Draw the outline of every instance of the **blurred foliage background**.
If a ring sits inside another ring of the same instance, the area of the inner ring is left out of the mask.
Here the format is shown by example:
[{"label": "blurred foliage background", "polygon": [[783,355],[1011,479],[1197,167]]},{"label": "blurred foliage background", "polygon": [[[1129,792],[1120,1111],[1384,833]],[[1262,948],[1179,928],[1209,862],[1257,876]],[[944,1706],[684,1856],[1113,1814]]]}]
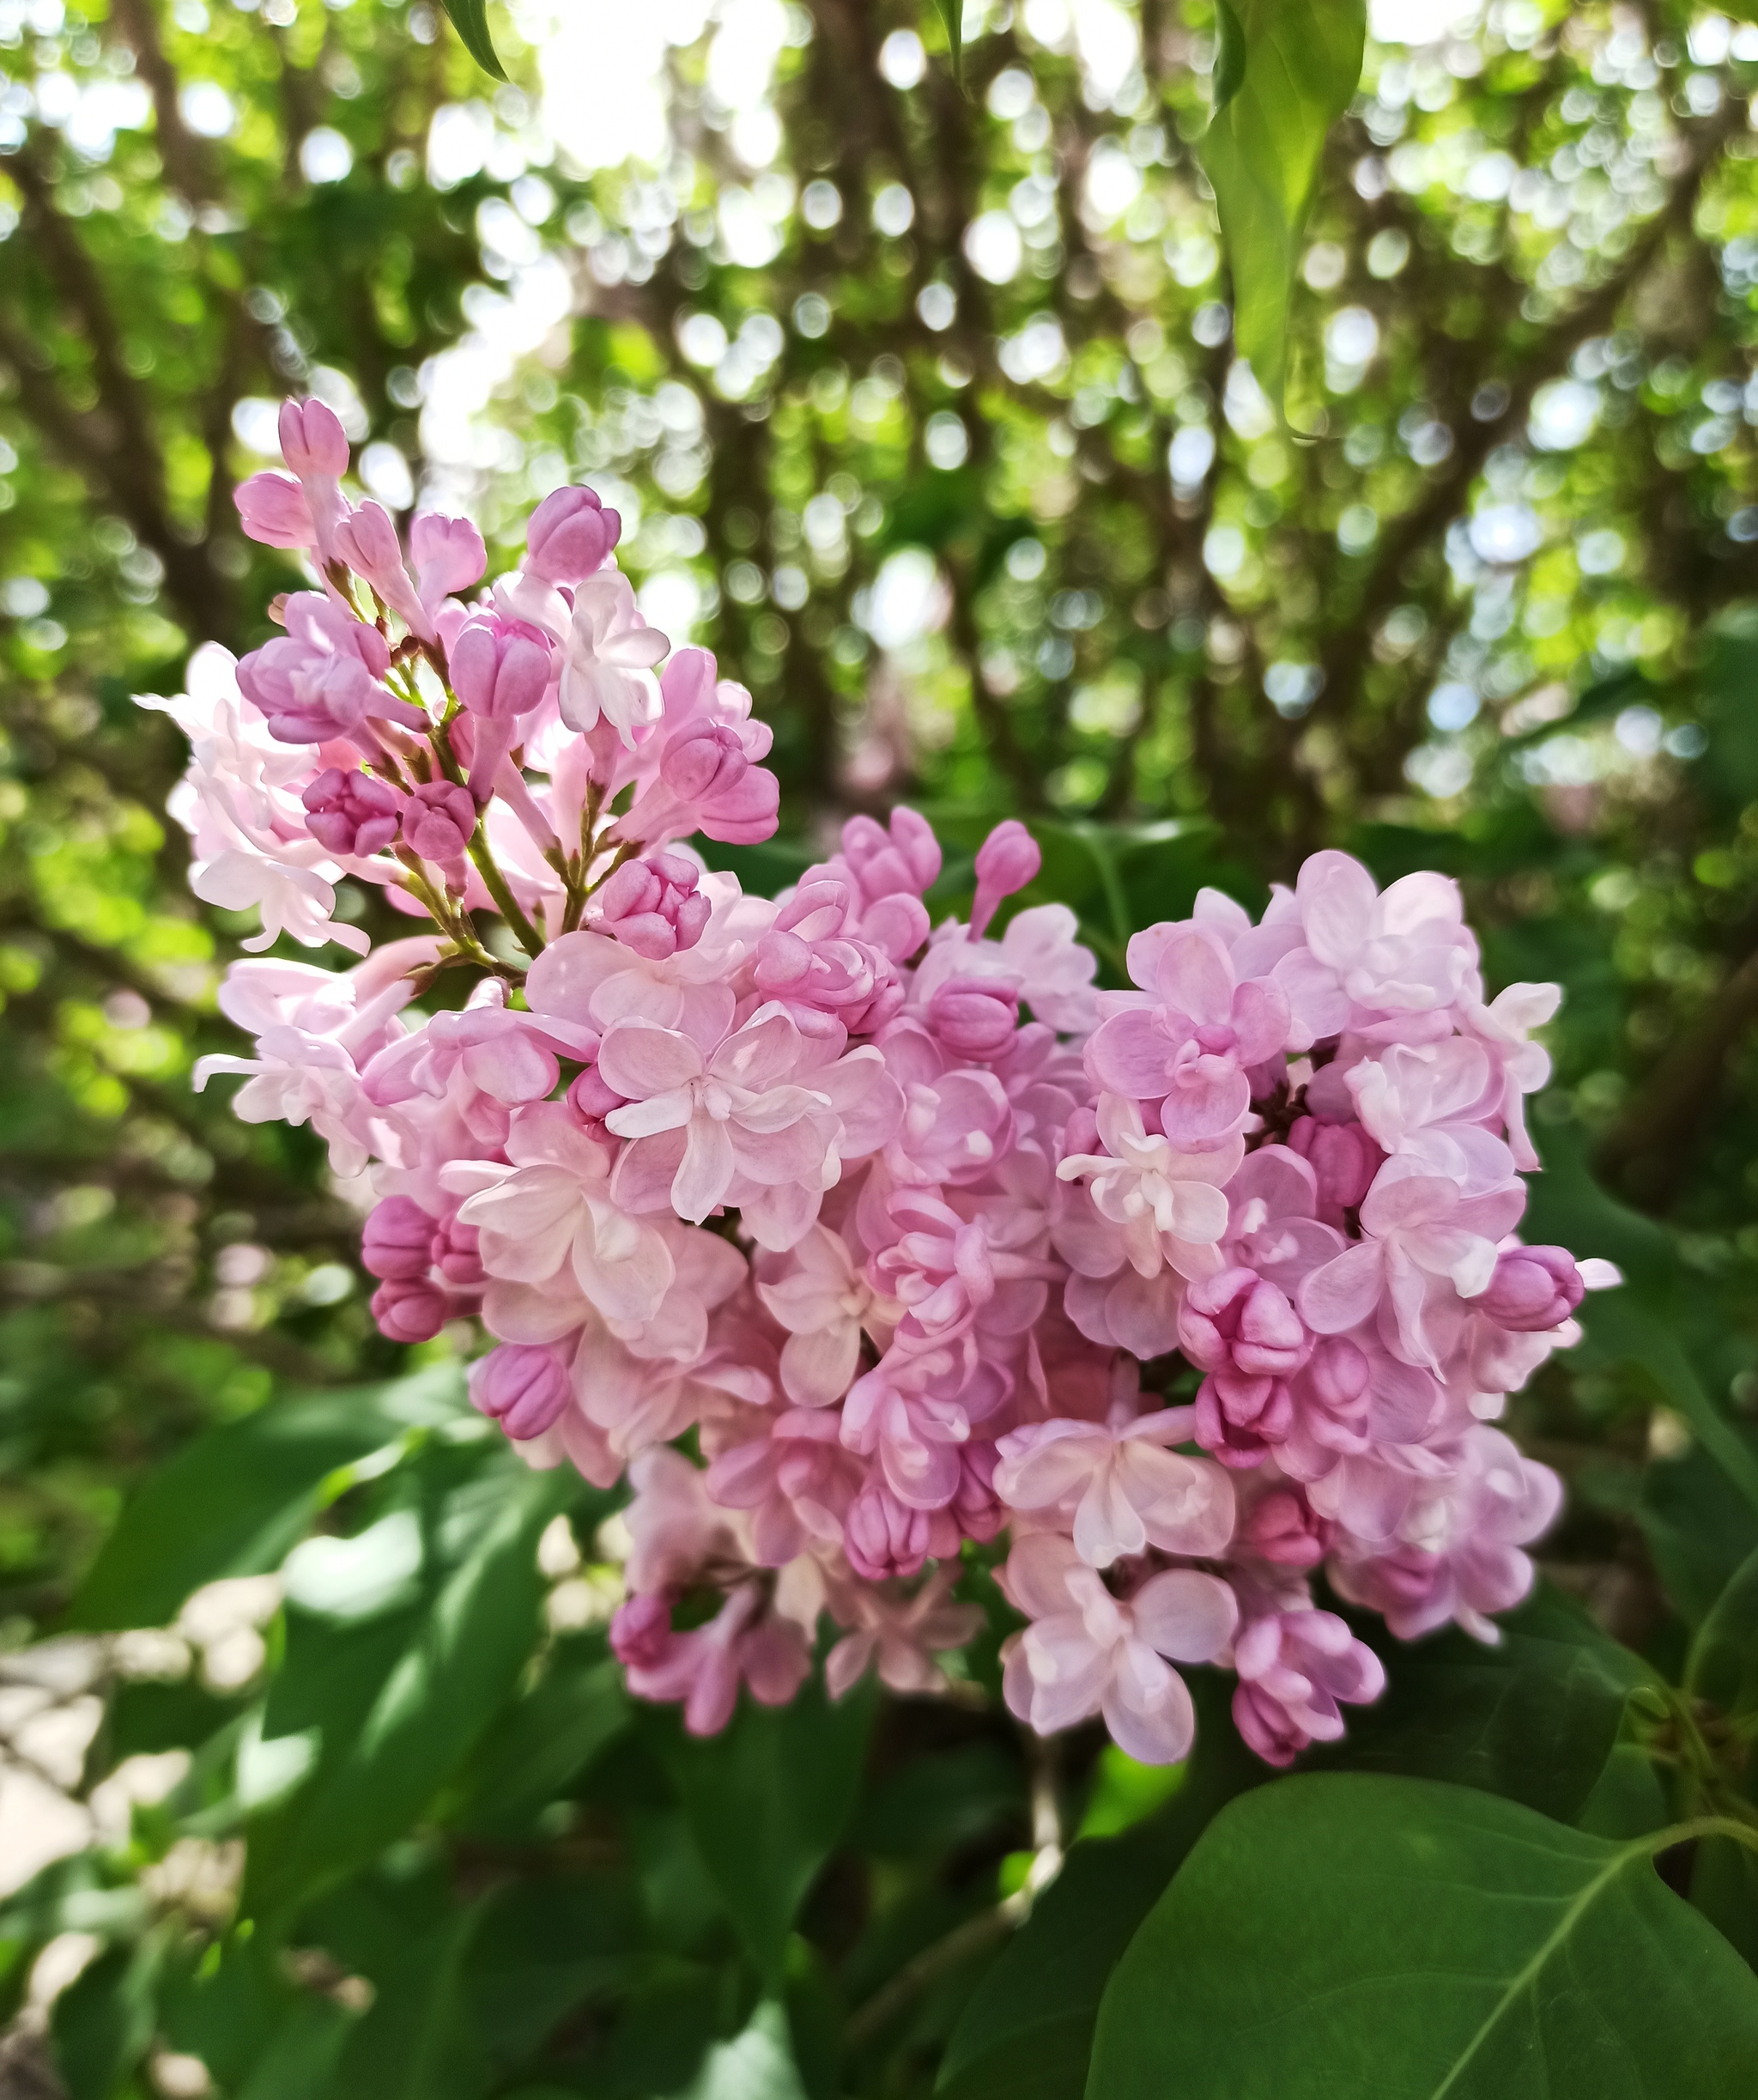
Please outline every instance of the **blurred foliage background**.
[{"label": "blurred foliage background", "polygon": [[[161,1547],[234,1491],[209,1473],[179,1504],[155,1469],[216,1427],[259,1454],[302,1525],[318,1502],[379,1520],[336,1469],[391,1449],[396,1511],[493,1480],[513,1517],[438,1544],[389,1617],[330,1642],[379,1677],[448,1583],[484,1581],[518,1633],[510,1669],[471,1695],[478,1716],[536,1684],[557,1702],[545,1731],[591,1709],[573,1768],[527,1772],[526,1823],[495,1821],[472,1759],[488,1755],[464,1727],[445,1764],[366,1820],[300,1901],[345,1870],[380,1877],[349,1918],[250,1984],[259,2030],[168,2056],[213,2070],[224,2091],[328,2092],[329,2068],[246,2084],[270,2030],[352,2068],[334,2090],[670,2092],[717,2035],[761,2055],[784,1977],[805,2087],[821,1999],[880,1994],[1046,1837],[1043,1791],[1009,1731],[954,1710],[887,1708],[879,1771],[921,1797],[864,1793],[852,1849],[815,1882],[816,1924],[773,1945],[772,1918],[728,1928],[677,1804],[726,1782],[670,1766],[608,1686],[591,1527],[606,1512],[509,1483],[470,1438],[445,1373],[451,1340],[393,1350],[372,1331],[353,1229],[316,1146],[237,1123],[187,1079],[201,1050],[228,1047],[213,994],[243,927],[185,890],[184,844],[162,814],[184,756],[130,695],[173,692],[203,640],[242,650],[294,576],[285,558],[240,537],[229,500],[272,449],[280,396],[323,395],[361,445],[365,486],[399,512],[425,500],[467,507],[503,552],[558,484],[585,477],[622,512],[624,560],[651,620],[715,649],[775,729],[783,842],[744,864],[754,880],[849,813],[900,797],[973,842],[997,816],[1026,816],[1046,846],[1045,893],[1066,895],[1112,968],[1131,926],[1217,882],[1253,906],[1322,843],[1362,853],[1381,878],[1435,865],[1464,881],[1494,982],[1556,977],[1568,997],[1537,1108],[1539,1235],[1625,1265],[1632,1283],[1518,1405],[1519,1432],[1566,1473],[1551,1577],[1632,1648],[1676,1664],[1693,1620],[1758,1531],[1758,29],[1673,1],[1377,0],[1361,93],[1332,135],[1294,298],[1288,422],[1279,421],[1233,348],[1212,203],[1194,155],[1217,49],[1208,0],[966,0],[961,87],[938,12],[903,0],[542,0],[490,17],[511,84],[476,68],[429,0],[0,0],[0,1672],[40,1690],[40,1636],[58,1631],[84,1580],[84,1624],[155,1626],[182,1595],[125,1553],[87,1576],[120,1510],[164,1508]],[[485,1903],[509,1974],[585,1900],[549,1870],[603,1877],[605,1839],[551,1813],[595,1748],[615,1737],[603,1813],[627,1835],[661,1951],[633,1986],[658,1994],[674,2054],[657,2069],[580,2009],[617,1958],[621,1926],[533,1992],[474,1971],[464,1996],[487,2024],[454,2048],[441,2021],[410,2071],[385,2012],[420,1923],[421,2025],[449,2000]],[[58,1680],[47,1704],[89,1702],[70,1770],[88,1792],[124,1754],[163,1755],[207,1724],[237,1732],[263,1668],[318,1637],[260,1591],[233,1595],[184,1707],[119,1724],[86,1678]],[[181,1956],[161,1921],[230,1915],[175,1891],[75,1990],[122,2036],[72,2090],[100,2095],[178,2021],[144,1991]],[[1114,1829],[1153,1805],[1088,1747],[1049,1828]],[[862,2089],[905,2093],[931,2073],[957,1994],[902,1994],[919,2022]],[[379,1854],[437,1789],[452,1849]],[[236,1541],[177,1567],[249,1581],[275,1558]],[[283,1399],[415,1371],[418,1383],[358,1403]],[[519,1860],[553,1838],[578,1854],[521,1882]],[[797,1901],[832,1841],[797,1845]],[[135,1836],[161,1874],[173,1825]]]}]

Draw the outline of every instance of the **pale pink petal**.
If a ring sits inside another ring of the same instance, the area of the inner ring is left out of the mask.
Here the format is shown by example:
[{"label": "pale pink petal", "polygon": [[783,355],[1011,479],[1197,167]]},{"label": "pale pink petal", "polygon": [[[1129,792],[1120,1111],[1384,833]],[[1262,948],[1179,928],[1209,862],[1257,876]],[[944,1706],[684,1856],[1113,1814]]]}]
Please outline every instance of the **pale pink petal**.
[{"label": "pale pink petal", "polygon": [[671,1200],[677,1215],[699,1225],[723,1200],[733,1178],[736,1164],[731,1138],[724,1124],[698,1114],[688,1126],[683,1156],[672,1184]]},{"label": "pale pink petal", "polygon": [[609,1087],[630,1100],[682,1089],[702,1076],[705,1067],[698,1045],[680,1031],[638,1019],[618,1020],[607,1031],[600,1047],[598,1068]]},{"label": "pale pink petal", "polygon": [[1140,1763],[1159,1765],[1177,1763],[1188,1755],[1195,1735],[1195,1712],[1184,1681],[1144,1642],[1132,1641],[1124,1644],[1102,1702],[1103,1719],[1113,1739],[1126,1754]]},{"label": "pale pink petal", "polygon": [[1240,1618],[1237,1600],[1230,1586],[1216,1575],[1191,1569],[1172,1569],[1153,1576],[1130,1600],[1138,1636],[1150,1646],[1172,1660],[1194,1664],[1215,1660],[1233,1638]]},{"label": "pale pink petal", "polygon": [[1297,1290],[1298,1308],[1307,1326],[1319,1334],[1346,1333],[1371,1317],[1382,1295],[1385,1268],[1381,1248],[1371,1242],[1352,1247],[1306,1277]]}]

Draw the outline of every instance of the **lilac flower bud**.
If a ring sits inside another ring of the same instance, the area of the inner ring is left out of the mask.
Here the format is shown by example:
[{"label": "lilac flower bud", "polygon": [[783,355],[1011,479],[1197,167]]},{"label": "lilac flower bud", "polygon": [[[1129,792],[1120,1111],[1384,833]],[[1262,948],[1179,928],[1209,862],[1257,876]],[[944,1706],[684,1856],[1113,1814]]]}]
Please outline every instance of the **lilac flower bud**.
[{"label": "lilac flower bud", "polygon": [[893,1575],[907,1576],[918,1573],[930,1551],[931,1512],[907,1508],[881,1481],[870,1480],[861,1490],[848,1510],[844,1525],[844,1549],[852,1567],[864,1579],[879,1581]]},{"label": "lilac flower bud", "polygon": [[616,1092],[601,1077],[596,1065],[591,1065],[579,1073],[568,1089],[567,1101],[576,1114],[590,1123],[599,1123],[615,1108],[624,1105],[627,1097]]},{"label": "lilac flower bud", "polygon": [[1030,883],[1039,874],[1042,861],[1041,851],[1021,823],[1011,818],[995,827],[978,852],[975,862],[976,888],[970,923],[972,934],[979,937],[985,932],[1000,901]]},{"label": "lilac flower bud", "polygon": [[619,1660],[627,1668],[655,1668],[667,1658],[672,1644],[671,1606],[664,1596],[650,1593],[631,1597],[615,1611],[609,1627],[609,1645]]},{"label": "lilac flower bud", "polygon": [[599,895],[600,928],[649,960],[658,961],[698,943],[712,913],[709,900],[699,891],[697,869],[679,856],[663,853],[626,863],[609,877]]},{"label": "lilac flower bud", "polygon": [[843,828],[841,853],[859,881],[864,899],[871,901],[901,891],[918,895],[937,878],[942,865],[941,849],[930,825],[918,813],[901,806],[893,811],[888,830],[864,815],[850,819]]},{"label": "lilac flower bud", "polygon": [[1235,1544],[1273,1565],[1306,1569],[1317,1566],[1327,1551],[1333,1526],[1311,1509],[1304,1497],[1291,1489],[1276,1489],[1258,1501],[1243,1519],[1235,1533]]},{"label": "lilac flower bud", "polygon": [[674,795],[699,804],[716,798],[737,786],[749,765],[735,731],[724,725],[701,722],[688,726],[670,740],[660,764],[660,778]]},{"label": "lilac flower bud", "polygon": [[287,549],[309,548],[316,543],[316,529],[305,494],[297,483],[279,473],[269,470],[251,476],[235,489],[234,499],[245,535],[261,543]]},{"label": "lilac flower bud", "polygon": [[371,1274],[383,1280],[403,1282],[424,1277],[430,1267],[435,1221],[410,1198],[398,1195],[382,1199],[367,1216],[362,1234],[362,1262]]},{"label": "lilac flower bud", "polygon": [[332,767],[318,774],[301,794],[311,834],[330,852],[342,856],[371,856],[390,844],[398,833],[404,796],[389,783],[358,770],[349,773]]},{"label": "lilac flower bud", "polygon": [[1559,1246],[1519,1247],[1499,1256],[1489,1286],[1475,1302],[1497,1326],[1513,1332],[1537,1332],[1550,1331],[1572,1315],[1585,1294],[1585,1285],[1573,1255]]},{"label": "lilac flower bud", "polygon": [[328,406],[314,398],[284,403],[279,414],[278,432],[282,458],[289,469],[302,478],[310,476],[338,479],[349,470],[349,445],[340,420]]},{"label": "lilac flower bud", "polygon": [[458,697],[473,714],[498,720],[512,719],[530,712],[542,701],[550,674],[550,647],[533,628],[490,617],[472,618],[460,631],[449,653],[452,683]]},{"label": "lilac flower bud", "polygon": [[370,1301],[370,1308],[381,1332],[393,1341],[411,1344],[433,1339],[440,1331],[452,1310],[452,1302],[444,1292],[425,1278],[392,1278],[383,1282]]},{"label": "lilac flower bud", "polygon": [[1293,1423],[1293,1400],[1286,1381],[1222,1369],[1205,1379],[1198,1392],[1196,1405],[1196,1440],[1230,1468],[1250,1468],[1260,1464],[1272,1446],[1285,1441]]},{"label": "lilac flower bud", "polygon": [[459,1290],[478,1286],[485,1280],[479,1248],[480,1233],[476,1228],[460,1224],[455,1217],[442,1222],[432,1235],[432,1262],[447,1284]]},{"label": "lilac flower bud", "polygon": [[409,550],[415,567],[418,592],[423,604],[431,609],[447,598],[469,587],[484,574],[487,553],[479,531],[470,519],[426,512],[415,516],[409,529]]},{"label": "lilac flower bud", "polygon": [[1357,1411],[1365,1401],[1371,1372],[1367,1357],[1355,1343],[1341,1336],[1323,1338],[1317,1343],[1303,1375],[1303,1387],[1327,1412],[1343,1418]]},{"label": "lilac flower bud", "polygon": [[467,789],[444,780],[422,785],[415,790],[403,817],[403,841],[419,856],[445,868],[461,863],[476,826],[476,807]]},{"label": "lilac flower bud", "polygon": [[995,1539],[1007,1520],[1007,1514],[993,1486],[998,1454],[994,1442],[967,1443],[961,1451],[961,1478],[950,1509],[962,1535],[982,1543]]},{"label": "lilac flower bud", "polygon": [[1282,1290],[1245,1268],[1234,1268],[1189,1285],[1179,1314],[1179,1345],[1192,1363],[1209,1371],[1234,1370],[1249,1377],[1286,1377],[1301,1367],[1312,1351],[1312,1339]]},{"label": "lilac flower bud", "polygon": [[1013,980],[955,977],[937,989],[928,1008],[929,1024],[949,1054],[964,1060],[987,1061],[1003,1053],[1010,1045],[1018,1026],[1018,990]]},{"label": "lilac flower bud", "polygon": [[318,592],[301,592],[288,597],[283,608],[288,633],[246,655],[238,665],[239,689],[260,710],[276,739],[291,743],[319,743],[346,736],[367,716],[386,716],[420,725],[420,713],[386,691],[379,683],[389,666],[389,651],[384,637]]},{"label": "lilac flower bud", "polygon": [[1289,1147],[1307,1159],[1315,1172],[1320,1210],[1334,1212],[1360,1206],[1386,1156],[1367,1132],[1357,1123],[1328,1123],[1309,1116],[1298,1119],[1289,1132]]},{"label": "lilac flower bud", "polygon": [[618,512],[603,508],[596,492],[584,486],[567,486],[555,490],[534,510],[528,525],[524,572],[552,584],[575,584],[597,571],[619,540],[621,523]]},{"label": "lilac flower bud", "polygon": [[549,1348],[524,1344],[502,1344],[472,1365],[468,1381],[470,1402],[481,1413],[499,1420],[508,1436],[523,1441],[541,1435],[557,1420],[568,1404],[571,1392],[566,1370]]}]

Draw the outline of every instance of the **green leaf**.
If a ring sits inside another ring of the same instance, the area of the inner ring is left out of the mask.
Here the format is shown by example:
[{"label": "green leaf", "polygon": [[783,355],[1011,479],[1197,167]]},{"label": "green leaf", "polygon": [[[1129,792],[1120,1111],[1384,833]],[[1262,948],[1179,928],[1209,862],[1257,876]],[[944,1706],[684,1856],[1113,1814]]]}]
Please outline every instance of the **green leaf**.
[{"label": "green leaf", "polygon": [[1549,1131],[1544,1138],[1544,1172],[1530,1181],[1531,1199],[1523,1229],[1530,1241],[1554,1241],[1585,1255],[1612,1259],[1625,1273],[1622,1288],[1591,1294],[1578,1312],[1585,1335],[1573,1360],[1577,1372],[1603,1364],[1631,1363],[1640,1367],[1659,1389],[1660,1397],[1687,1417],[1696,1437],[1755,1509],[1758,1508],[1758,1453],[1715,1401],[1686,1344],[1699,1320],[1700,1285],[1685,1272],[1672,1240],[1660,1227],[1609,1196],[1591,1176],[1580,1135],[1564,1128]]},{"label": "green leaf", "polygon": [[1314,191],[1326,135],[1355,93],[1361,70],[1366,16],[1364,0],[1218,0],[1219,49],[1214,77],[1214,115],[1199,148],[1201,163],[1214,190],[1234,294],[1234,339],[1267,396],[1280,408],[1283,390],[1288,309],[1301,234]]},{"label": "green leaf", "polygon": [[1354,1769],[1448,1781],[1509,1798],[1564,1822],[1573,1822],[1593,1792],[1616,1746],[1631,1695],[1654,1675],[1642,1660],[1605,1636],[1579,1608],[1547,1587],[1501,1623],[1501,1642],[1488,1648],[1456,1629],[1388,1654],[1388,1691],[1381,1702],[1352,1719],[1349,1739],[1322,1761]]},{"label": "green leaf", "polygon": [[463,1981],[488,2054],[511,2069],[539,2048],[563,2015],[586,1997],[626,1978],[642,1924],[631,1884],[606,1875],[556,1875],[518,1881],[488,1897],[464,1964]]},{"label": "green leaf", "polygon": [[711,2047],[699,2073],[678,2100],[808,2100],[794,2058],[785,2012],[779,2003],[767,2000],[757,2006],[748,2026],[736,2038]]},{"label": "green leaf", "polygon": [[488,26],[486,0],[440,0],[461,41],[476,63],[494,78],[505,81],[507,77],[495,50]]},{"label": "green leaf", "polygon": [[161,1933],[155,1933],[132,1947],[115,1946],[94,1961],[56,2001],[51,2027],[54,2054],[70,2100],[110,2100],[142,2059],[155,2028],[159,1978],[164,1963],[165,1945]]},{"label": "green leaf", "polygon": [[940,2100],[1081,2100],[1101,1998],[1112,1970],[1180,1863],[1222,1804],[1268,1774],[1245,1750],[1227,1720],[1222,1686],[1210,1672],[1192,1680],[1203,1715],[1196,1755],[1178,1792],[1165,1807],[1116,1837],[1076,1842],[1057,1879],[1037,1902],[1028,1920],[979,1983],[949,2041],[936,2089]]},{"label": "green leaf", "polygon": [[310,1656],[310,1672],[289,1671],[272,1693],[265,1721],[270,1739],[316,1726],[323,1735],[317,1770],[287,1806],[270,1817],[252,1839],[247,1899],[270,1907],[367,1859],[416,1821],[507,1701],[538,1640],[542,1580],[536,1565],[536,1539],[573,1490],[563,1474],[530,1473],[515,1461],[490,1474],[487,1519],[422,1608],[342,1631],[320,1621],[301,1630]]},{"label": "green leaf", "polygon": [[132,1885],[115,1885],[98,1856],[88,1852],[53,1861],[0,1901],[0,1940],[38,1945],[65,1932],[84,1932],[105,1938],[130,1935],[143,1926],[150,1912],[142,1891]]},{"label": "green leaf", "polygon": [[1741,2100],[1758,2087],[1758,1982],[1713,1928],[1670,1892],[1653,1869],[1657,1837],[1620,1843],[1569,1829],[1517,1804],[1434,1782],[1337,1775],[1288,1778],[1234,1802],[1206,1832],[1117,1968],[1100,2015],[1088,2100]]},{"label": "green leaf", "polygon": [[499,1720],[472,1756],[466,1798],[458,1819],[467,1828],[507,1836],[523,1830],[534,1813],[558,1799],[629,1721],[631,1711],[619,1664],[603,1656],[598,1644],[574,1641],[558,1643],[541,1681]]},{"label": "green leaf", "polygon": [[193,1590],[215,1579],[273,1570],[308,1528],[313,1514],[346,1483],[334,1477],[415,1429],[443,1421],[458,1410],[462,1382],[452,1366],[394,1384],[270,1403],[251,1415],[209,1432],[155,1474],[126,1505],[76,1598],[70,1620],[82,1630],[160,1625],[172,1619]]},{"label": "green leaf", "polygon": [[[1677,1457],[1647,1466],[1637,1514],[1655,1567],[1670,1602],[1688,1626],[1700,1626],[1748,1555],[1758,1549],[1758,1512],[1727,1472],[1699,1444]],[[1741,1430],[1742,1441],[1751,1450],[1750,1433]]]},{"label": "green leaf", "polygon": [[674,1752],[674,1767],[692,1833],[719,1894],[762,1975],[779,1979],[788,1933],[800,1903],[846,1825],[857,1795],[876,1703],[871,1686],[864,1686],[840,1702],[830,1702],[814,1680],[786,1707],[768,1709],[746,1699],[723,1735],[706,1741],[680,1739]]},{"label": "green leaf", "polygon": [[936,10],[942,22],[947,39],[953,76],[961,89],[965,88],[962,46],[962,17],[964,0],[935,0]]},{"label": "green leaf", "polygon": [[1697,1632],[1688,1654],[1683,1689],[1694,1697],[1706,1702],[1727,1717],[1739,1717],[1758,1711],[1758,1550],[1755,1550],[1734,1573]]}]

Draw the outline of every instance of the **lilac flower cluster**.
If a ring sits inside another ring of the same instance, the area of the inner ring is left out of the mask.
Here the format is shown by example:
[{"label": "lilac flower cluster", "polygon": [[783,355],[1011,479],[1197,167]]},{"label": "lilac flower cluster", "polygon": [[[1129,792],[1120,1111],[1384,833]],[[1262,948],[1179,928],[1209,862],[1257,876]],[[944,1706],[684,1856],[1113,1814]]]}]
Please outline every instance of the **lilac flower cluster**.
[{"label": "lilac flower cluster", "polygon": [[[1004,1651],[1007,1702],[1040,1732],[1098,1716],[1135,1758],[1181,1758],[1194,1726],[1179,1664],[1230,1666],[1238,1726],[1261,1756],[1283,1763],[1381,1689],[1379,1662],[1311,1592],[1314,1573],[1407,1638],[1453,1619],[1483,1638],[1532,1580],[1526,1549],[1555,1515],[1559,1484],[1494,1426],[1508,1393],[1572,1339],[1581,1292],[1616,1272],[1516,1237],[1533,1154],[1521,1111],[1548,1065],[1529,1033],[1555,1010],[1555,988],[1516,985],[1489,1003],[1453,883],[1417,874],[1384,892],[1343,853],[1318,853],[1257,923],[1216,891],[1130,944],[1131,991],[1103,992],[1065,907],[997,911],[1039,873],[1039,850],[1018,822],[999,825],[979,852],[970,920],[930,922],[942,848],[919,815],[851,820],[835,852],[776,901],[745,895],[680,841],[755,841],[774,829],[778,793],[748,693],[645,624],[615,558],[621,521],[587,489],[561,489],[532,513],[522,565],[482,590],[483,543],[466,520],[417,515],[403,548],[384,511],[343,495],[349,449],[333,416],[311,401],[283,412],[286,465],[239,491],[247,531],[311,556],[320,586],[279,602],[283,635],[239,662],[203,648],[173,713],[195,751],[175,809],[193,835],[197,894],[263,914],[260,940],[339,941],[363,956],[346,974],[270,958],[235,965],[221,1003],[258,1047],[199,1069],[243,1074],[237,1113],[312,1126],[340,1176],[371,1178],[363,1251],[380,1327],[411,1343],[474,1320],[492,1338],[469,1387],[528,1463],[632,1484],[625,1594],[611,1636],[637,1694],[680,1702],[693,1731],[724,1727],[739,1693],[783,1702],[805,1678],[822,1621],[840,1630],[825,1667],[838,1695],[872,1666],[897,1690],[931,1688],[980,1616],[954,1596],[967,1543],[1011,1539],[1000,1581],[1028,1624]],[[376,947],[333,915],[341,878],[376,884],[427,930]],[[464,1004],[417,1006],[456,968],[475,977]],[[1189,1405],[1162,1397],[1185,1365],[1201,1377]]]}]

